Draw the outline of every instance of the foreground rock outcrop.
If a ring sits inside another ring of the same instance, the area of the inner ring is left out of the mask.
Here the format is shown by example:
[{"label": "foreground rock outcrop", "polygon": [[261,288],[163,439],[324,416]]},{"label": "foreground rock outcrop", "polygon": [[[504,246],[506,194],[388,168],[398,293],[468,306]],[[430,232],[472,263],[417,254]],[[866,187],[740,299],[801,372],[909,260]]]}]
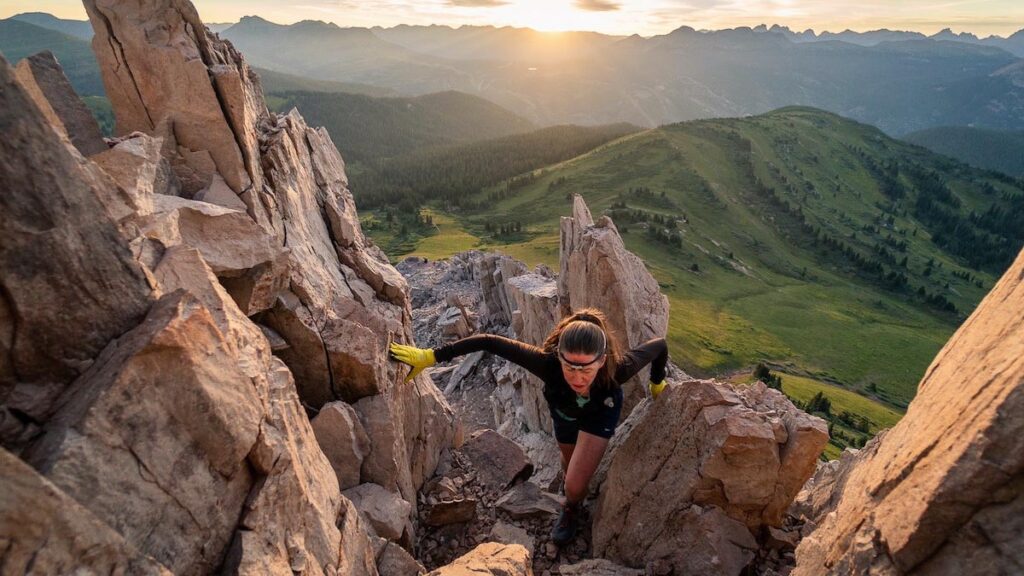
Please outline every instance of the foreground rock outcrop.
[{"label": "foreground rock outcrop", "polygon": [[[75,140],[61,114],[68,93],[39,84],[44,72],[56,78],[60,68],[35,70],[32,96],[6,63],[0,63],[0,120],[7,129],[0,145],[0,295],[0,444],[33,468],[35,476],[18,471],[19,492],[4,491],[0,529],[6,543],[3,566],[24,566],[26,547],[40,548],[36,566],[60,572],[80,568],[133,573],[366,574],[391,573],[417,564],[393,542],[409,547],[413,541],[416,491],[431,474],[454,435],[451,409],[425,375],[401,386],[404,368],[386,360],[388,340],[412,342],[408,287],[380,251],[362,236],[341,158],[324,130],[310,129],[296,111],[281,117],[267,112],[257,78],[236,51],[203,28],[190,2],[174,0],[84,2],[96,31],[96,48],[122,136],[91,151]],[[47,497],[66,504],[61,517],[44,505],[31,533],[19,534],[27,505],[22,497]],[[374,516],[366,498],[355,504],[342,494],[342,486],[359,486],[389,508]],[[317,441],[349,443],[324,454]],[[315,430],[310,418],[331,409]]]},{"label": "foreground rock outcrop", "polygon": [[759,382],[740,389],[710,381],[692,380],[672,383],[655,402],[643,401],[622,427],[608,455],[606,475],[597,479],[600,494],[594,510],[593,545],[595,554],[631,566],[641,567],[655,561],[667,563],[679,573],[739,574],[755,557],[763,527],[782,525],[783,514],[805,482],[814,472],[817,458],[829,438],[825,421],[797,410],[785,396]]},{"label": "foreground rock outcrop", "polygon": [[798,546],[796,575],[865,573],[880,574],[1017,574],[1024,566],[1024,415],[1024,256],[1023,252],[931,363],[906,414],[896,426],[819,477],[804,498],[803,512],[814,516],[819,525]]}]

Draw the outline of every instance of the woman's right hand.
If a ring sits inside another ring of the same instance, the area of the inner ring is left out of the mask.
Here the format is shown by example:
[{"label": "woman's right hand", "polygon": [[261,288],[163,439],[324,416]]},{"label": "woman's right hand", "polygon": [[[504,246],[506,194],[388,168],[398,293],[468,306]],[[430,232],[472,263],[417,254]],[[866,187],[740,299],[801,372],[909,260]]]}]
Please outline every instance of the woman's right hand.
[{"label": "woman's right hand", "polygon": [[389,354],[390,358],[409,365],[413,368],[403,382],[408,382],[421,372],[425,368],[433,366],[436,362],[433,349],[422,349],[407,345],[391,342],[389,350]]}]

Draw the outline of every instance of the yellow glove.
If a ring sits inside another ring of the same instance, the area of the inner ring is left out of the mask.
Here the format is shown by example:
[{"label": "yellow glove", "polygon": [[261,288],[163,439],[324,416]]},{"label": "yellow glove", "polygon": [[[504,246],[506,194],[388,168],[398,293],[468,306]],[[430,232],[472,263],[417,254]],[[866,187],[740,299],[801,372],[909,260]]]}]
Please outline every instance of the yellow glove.
[{"label": "yellow glove", "polygon": [[663,380],[659,383],[650,382],[649,387],[652,397],[652,398],[656,399],[658,395],[662,392],[667,385],[667,381]]},{"label": "yellow glove", "polygon": [[390,358],[409,365],[413,368],[404,381],[408,382],[421,372],[425,368],[435,365],[436,362],[433,349],[422,349],[393,342],[390,345],[389,354]]}]

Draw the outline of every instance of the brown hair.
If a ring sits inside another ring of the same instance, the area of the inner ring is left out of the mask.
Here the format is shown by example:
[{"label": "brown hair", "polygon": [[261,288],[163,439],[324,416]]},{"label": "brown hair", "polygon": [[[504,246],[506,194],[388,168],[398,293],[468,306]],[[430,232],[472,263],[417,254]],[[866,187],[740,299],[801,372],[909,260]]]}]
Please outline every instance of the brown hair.
[{"label": "brown hair", "polygon": [[608,326],[608,320],[602,312],[595,308],[586,308],[563,317],[558,324],[547,336],[542,347],[545,352],[555,354],[561,349],[568,352],[586,354],[598,354],[602,352],[602,345],[606,356],[605,362],[595,377],[593,386],[602,390],[612,390],[619,385],[613,378],[621,358],[619,343]]}]

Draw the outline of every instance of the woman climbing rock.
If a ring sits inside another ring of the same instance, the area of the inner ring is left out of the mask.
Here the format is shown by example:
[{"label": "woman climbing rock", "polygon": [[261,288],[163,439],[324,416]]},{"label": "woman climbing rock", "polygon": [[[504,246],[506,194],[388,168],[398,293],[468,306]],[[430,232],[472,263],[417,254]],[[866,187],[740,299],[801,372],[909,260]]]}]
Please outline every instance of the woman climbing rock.
[{"label": "woman climbing rock", "polygon": [[652,363],[649,387],[654,398],[664,389],[668,351],[664,338],[652,339],[623,354],[614,334],[609,331],[607,319],[600,310],[589,308],[564,317],[549,334],[540,348],[515,340],[492,334],[473,335],[436,349],[425,349],[394,343],[390,347],[390,357],[413,367],[406,381],[437,362],[478,351],[488,351],[517,364],[539,377],[544,383],[543,391],[552,419],[555,438],[561,453],[566,502],[551,534],[552,541],[560,545],[570,542],[576,533],[580,505],[585,498],[589,482],[600,462],[618,423],[623,403],[622,385],[648,364]]}]

